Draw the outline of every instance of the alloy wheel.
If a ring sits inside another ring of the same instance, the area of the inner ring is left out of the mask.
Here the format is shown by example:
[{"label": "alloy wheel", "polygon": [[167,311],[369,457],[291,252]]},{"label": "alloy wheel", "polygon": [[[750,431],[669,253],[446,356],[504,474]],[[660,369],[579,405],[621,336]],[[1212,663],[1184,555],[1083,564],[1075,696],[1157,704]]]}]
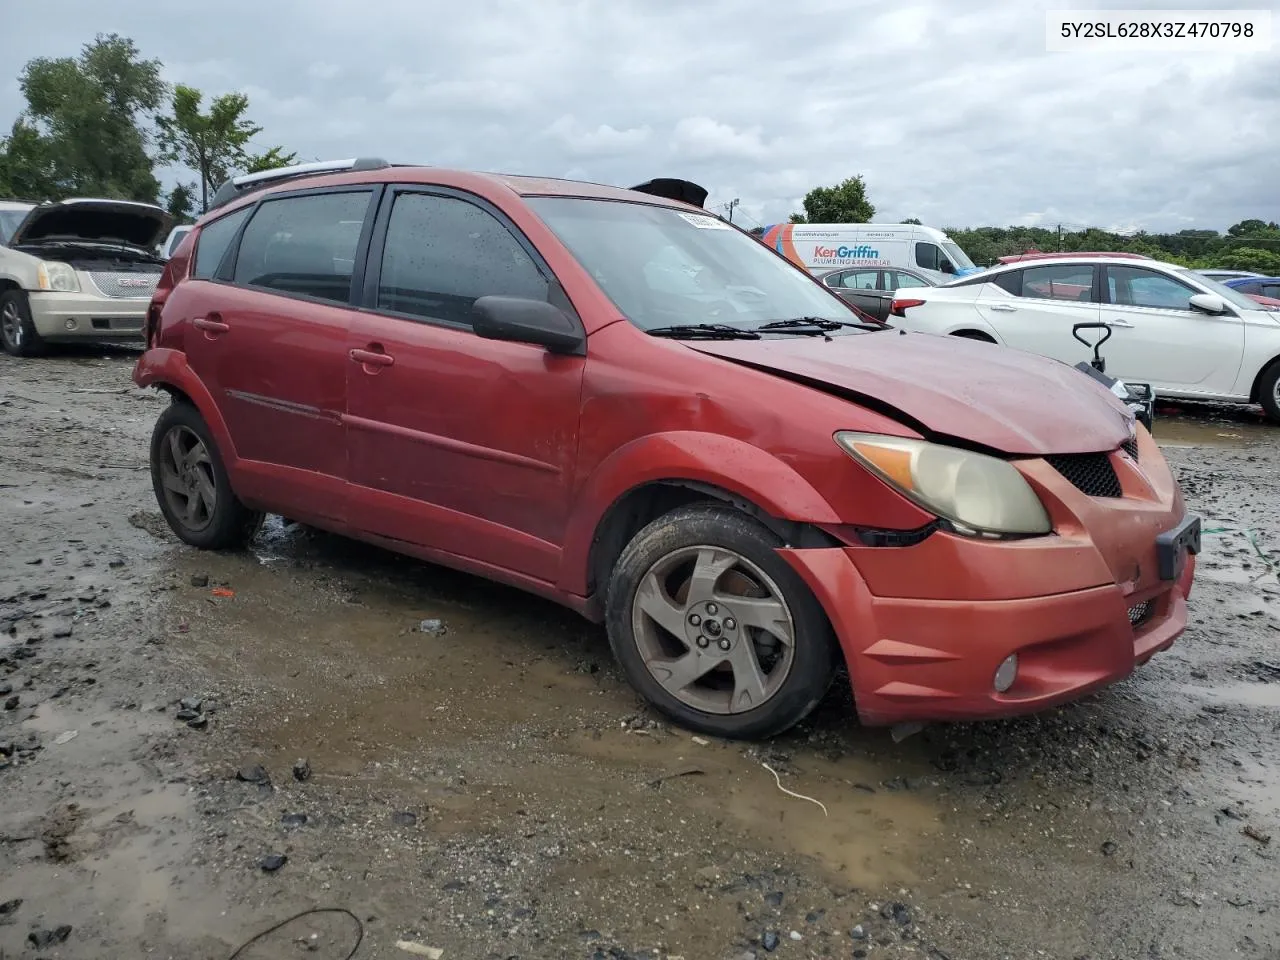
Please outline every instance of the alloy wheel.
[{"label": "alloy wheel", "polygon": [[17,304],[12,300],[7,300],[0,311],[0,336],[3,336],[4,341],[16,349],[21,347],[23,340],[23,326],[22,319],[19,313]]},{"label": "alloy wheel", "polygon": [[217,489],[212,461],[204,443],[197,434],[186,426],[176,425],[167,432],[161,445],[159,461],[160,477],[166,503],[172,515],[193,532],[204,530],[212,521],[217,502]]},{"label": "alloy wheel", "polygon": [[632,604],[632,624],[636,645],[651,676],[670,694],[691,708],[714,714],[737,714],[760,707],[778,692],[791,670],[795,649],[795,620],[779,587],[761,568],[735,551],[701,544],[673,551],[655,562],[641,580]]}]

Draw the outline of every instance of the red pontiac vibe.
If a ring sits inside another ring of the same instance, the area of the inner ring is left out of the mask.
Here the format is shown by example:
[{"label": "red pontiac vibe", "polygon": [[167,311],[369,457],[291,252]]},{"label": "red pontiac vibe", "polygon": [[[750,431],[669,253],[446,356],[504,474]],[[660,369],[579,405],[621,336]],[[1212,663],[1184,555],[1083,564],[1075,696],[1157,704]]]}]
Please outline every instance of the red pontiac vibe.
[{"label": "red pontiac vibe", "polygon": [[1110,393],[1071,366],[1012,350],[870,324],[811,276],[701,207],[706,192],[685,181],[654,181],[631,190],[577,182],[461,172],[362,160],[291,168],[229,181],[168,264],[148,314],[148,344],[133,377],[173,396],[153,431],[151,458],[155,496],[177,536],[208,550],[243,546],[269,512],[539,593],[602,623],[629,681],[660,710],[690,729],[733,738],[769,737],[800,721],[827,692],[840,659],[847,665],[860,719],[867,724],[999,717],[1055,706],[1125,677],[1183,632],[1200,530],[1155,442]]}]

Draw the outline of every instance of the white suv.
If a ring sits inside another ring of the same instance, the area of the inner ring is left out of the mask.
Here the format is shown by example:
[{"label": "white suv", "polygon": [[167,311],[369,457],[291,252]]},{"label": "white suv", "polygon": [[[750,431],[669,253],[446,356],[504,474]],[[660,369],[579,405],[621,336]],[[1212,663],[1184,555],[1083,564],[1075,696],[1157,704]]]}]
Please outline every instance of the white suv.
[{"label": "white suv", "polygon": [[168,229],[172,218],[162,209],[150,204],[114,200],[74,199],[38,204],[0,200],[0,346],[12,356],[37,356],[48,343],[89,340],[142,342],[144,318],[165,263],[156,253],[156,242]]},{"label": "white suv", "polygon": [[1261,405],[1272,420],[1280,421],[1280,314],[1265,310],[1248,297],[1190,269],[1149,259],[1115,256],[1079,257],[1062,256],[1026,260],[1002,266],[940,286],[898,292],[889,322],[907,330],[984,340],[1075,364],[1091,357],[1090,350],[1073,337],[1072,328],[1077,323],[1106,323],[1113,332],[1104,349],[1108,375],[1128,381],[1149,383],[1162,397]]}]

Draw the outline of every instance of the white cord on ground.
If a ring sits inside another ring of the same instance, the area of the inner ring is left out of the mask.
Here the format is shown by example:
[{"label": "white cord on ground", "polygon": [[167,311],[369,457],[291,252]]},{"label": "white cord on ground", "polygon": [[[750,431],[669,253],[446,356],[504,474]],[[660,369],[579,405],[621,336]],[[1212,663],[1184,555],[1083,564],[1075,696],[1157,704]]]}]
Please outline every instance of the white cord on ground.
[{"label": "white cord on ground", "polygon": [[761,765],[772,774],[779,789],[784,793],[790,796],[810,802],[820,807],[825,815],[829,816],[827,809],[823,803],[817,799],[794,792],[784,787],[777,772],[765,762]]}]

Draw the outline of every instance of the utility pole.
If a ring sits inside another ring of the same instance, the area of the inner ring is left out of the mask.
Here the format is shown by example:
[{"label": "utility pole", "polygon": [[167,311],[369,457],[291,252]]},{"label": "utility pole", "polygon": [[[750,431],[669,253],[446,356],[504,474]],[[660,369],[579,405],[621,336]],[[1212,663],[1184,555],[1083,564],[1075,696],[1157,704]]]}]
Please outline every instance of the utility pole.
[{"label": "utility pole", "polygon": [[733,214],[735,207],[740,204],[740,198],[736,198],[724,205],[728,213],[728,219],[731,224],[733,221]]}]

